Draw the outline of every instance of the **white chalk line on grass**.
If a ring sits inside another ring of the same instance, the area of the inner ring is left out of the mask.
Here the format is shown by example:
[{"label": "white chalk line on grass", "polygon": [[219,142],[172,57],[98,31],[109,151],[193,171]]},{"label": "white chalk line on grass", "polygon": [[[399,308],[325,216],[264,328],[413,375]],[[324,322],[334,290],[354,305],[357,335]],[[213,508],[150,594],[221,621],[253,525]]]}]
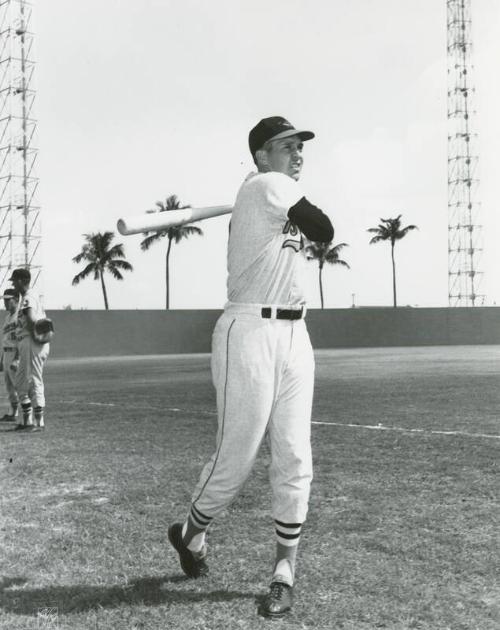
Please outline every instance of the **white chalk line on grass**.
[{"label": "white chalk line on grass", "polygon": [[[166,412],[174,412],[194,415],[198,414],[209,415],[216,415],[218,414],[214,411],[193,410],[170,407],[160,407],[149,405],[141,405],[139,409],[143,410],[156,411],[165,413]],[[61,399],[54,402],[61,404],[67,404],[83,406],[117,407],[125,406],[129,409],[135,408],[128,403],[123,405],[115,403],[111,403],[88,401]]]},{"label": "white chalk line on grass", "polygon": [[[351,423],[342,423],[318,421],[312,420],[312,425],[329,426],[373,430],[409,433],[415,433],[427,435],[460,436],[473,438],[500,439],[500,435],[476,433],[454,430],[430,430],[424,429],[387,426],[381,424],[373,425],[366,425]],[[140,408],[144,410],[157,411],[162,413],[171,412],[195,415],[207,415],[214,416],[218,414],[214,411],[190,410],[171,407],[158,407],[146,405]],[[58,403],[75,404],[92,406],[115,407],[120,406],[115,403],[108,403],[88,401],[83,402],[75,400],[59,400]],[[126,407],[130,408],[129,403]]]},{"label": "white chalk line on grass", "polygon": [[476,433],[471,433],[463,431],[451,430],[433,430],[387,426],[381,424],[375,425],[365,425],[350,423],[338,423],[332,422],[312,421],[312,424],[327,426],[345,427],[362,429],[400,432],[426,434],[432,434],[450,436],[458,436],[478,438],[500,439],[500,435]]},{"label": "white chalk line on grass", "polygon": [[107,403],[87,401],[83,401],[75,399],[71,400],[61,400],[55,401],[61,404],[72,404],[92,406],[98,406],[111,407],[118,406],[114,403]]}]

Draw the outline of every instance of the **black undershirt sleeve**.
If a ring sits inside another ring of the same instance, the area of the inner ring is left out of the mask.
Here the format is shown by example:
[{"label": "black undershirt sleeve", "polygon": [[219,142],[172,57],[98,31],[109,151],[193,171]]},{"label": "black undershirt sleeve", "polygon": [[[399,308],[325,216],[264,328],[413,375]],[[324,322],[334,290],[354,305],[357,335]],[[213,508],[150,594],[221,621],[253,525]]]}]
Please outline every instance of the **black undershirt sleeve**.
[{"label": "black undershirt sleeve", "polygon": [[289,209],[288,217],[310,241],[327,243],[333,240],[334,233],[334,229],[330,220],[320,209],[312,204],[303,196],[298,202]]}]

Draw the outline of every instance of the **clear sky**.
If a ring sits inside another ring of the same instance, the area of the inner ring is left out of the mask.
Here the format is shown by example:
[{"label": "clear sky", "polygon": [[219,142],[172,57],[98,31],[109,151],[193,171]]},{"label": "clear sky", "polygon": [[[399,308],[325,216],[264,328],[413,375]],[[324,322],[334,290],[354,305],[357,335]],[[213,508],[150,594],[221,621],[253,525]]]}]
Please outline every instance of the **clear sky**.
[{"label": "clear sky", "polygon": [[[344,256],[352,268],[330,267],[324,273],[326,307],[350,307],[353,297],[357,305],[391,305],[390,247],[386,244],[370,245],[367,228],[402,212],[404,224],[413,223],[420,227],[397,245],[399,303],[423,306],[447,306],[447,120],[446,0],[209,0],[52,0],[34,3],[37,69],[38,165],[43,222],[44,297],[47,308],[103,308],[100,284],[90,279],[73,288],[70,280],[81,268],[70,260],[80,251],[84,233],[115,230],[118,217],[144,212],[173,193],[192,206],[232,203],[242,179],[253,167],[247,148],[248,131],[262,116],[283,115],[298,127],[315,130],[317,137],[305,145],[305,162],[301,181],[308,198],[330,215],[336,228],[336,241],[349,243]],[[500,304],[500,238],[498,161],[500,152],[500,5],[497,0],[473,0],[473,21],[477,124],[480,139],[480,189],[486,239],[483,259],[485,304]],[[198,223],[205,233],[172,248],[171,306],[175,308],[221,308],[225,301],[227,216]],[[144,253],[139,248],[141,236],[118,236],[134,269],[122,282],[107,278],[110,308],[163,308],[166,239]],[[309,306],[319,306],[316,264],[309,263]]]}]

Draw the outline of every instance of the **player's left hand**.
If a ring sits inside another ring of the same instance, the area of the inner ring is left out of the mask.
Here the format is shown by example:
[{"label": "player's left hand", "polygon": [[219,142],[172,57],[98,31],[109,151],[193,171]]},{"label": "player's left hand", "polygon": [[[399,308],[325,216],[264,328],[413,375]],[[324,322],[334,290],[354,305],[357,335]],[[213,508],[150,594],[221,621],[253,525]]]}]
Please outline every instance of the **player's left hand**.
[{"label": "player's left hand", "polygon": [[10,366],[10,370],[15,373],[16,371],[17,373],[19,363],[17,362],[19,361],[13,361]]}]

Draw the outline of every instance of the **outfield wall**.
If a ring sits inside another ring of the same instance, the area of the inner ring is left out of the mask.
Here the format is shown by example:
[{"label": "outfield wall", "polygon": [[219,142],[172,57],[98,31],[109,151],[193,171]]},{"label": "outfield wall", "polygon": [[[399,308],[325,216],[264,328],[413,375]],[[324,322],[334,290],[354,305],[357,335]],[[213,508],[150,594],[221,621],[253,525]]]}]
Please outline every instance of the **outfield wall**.
[{"label": "outfield wall", "polygon": [[[500,307],[454,308],[402,308],[364,308],[309,310],[307,317],[308,326],[314,348],[335,348],[442,345],[500,344]],[[221,310],[158,310],[112,311],[92,310],[70,311],[48,311],[48,316],[54,320],[56,333],[51,349],[51,357],[76,357],[192,353],[209,353],[212,329]]]}]

